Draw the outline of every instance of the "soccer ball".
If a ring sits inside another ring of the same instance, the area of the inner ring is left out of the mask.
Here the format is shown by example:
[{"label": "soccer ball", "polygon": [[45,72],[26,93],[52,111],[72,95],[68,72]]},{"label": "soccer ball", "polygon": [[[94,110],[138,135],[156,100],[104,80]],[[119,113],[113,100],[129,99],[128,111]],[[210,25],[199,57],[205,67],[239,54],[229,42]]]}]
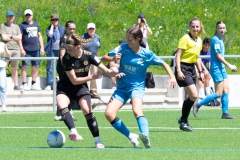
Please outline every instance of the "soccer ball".
[{"label": "soccer ball", "polygon": [[61,148],[64,144],[66,140],[66,138],[64,134],[64,133],[59,130],[54,130],[50,132],[47,137],[47,141],[48,145],[52,148]]}]

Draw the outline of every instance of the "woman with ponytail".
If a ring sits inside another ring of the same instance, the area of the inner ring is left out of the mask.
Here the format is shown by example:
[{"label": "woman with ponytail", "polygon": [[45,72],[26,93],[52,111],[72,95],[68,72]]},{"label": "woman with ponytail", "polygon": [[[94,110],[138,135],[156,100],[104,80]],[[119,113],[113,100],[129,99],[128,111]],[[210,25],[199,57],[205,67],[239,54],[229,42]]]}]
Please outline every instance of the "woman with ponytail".
[{"label": "woman with ponytail", "polygon": [[198,96],[198,94],[196,86],[196,73],[195,66],[196,66],[199,73],[199,78],[203,83],[204,81],[204,74],[209,74],[209,73],[206,68],[204,73],[203,75],[202,62],[200,57],[199,59],[200,52],[202,48],[202,41],[200,37],[199,38],[200,34],[204,32],[204,29],[200,20],[196,17],[195,17],[189,21],[189,33],[181,37],[178,44],[178,48],[176,53],[175,60],[176,60],[175,75],[179,87],[184,87],[185,94],[187,95],[182,105],[182,115],[178,121],[181,130],[190,132],[194,131],[192,127],[189,125],[188,120],[189,114],[192,107]]},{"label": "woman with ponytail", "polygon": [[96,72],[88,76],[90,65],[95,65],[103,72],[109,76],[116,76],[120,77],[125,74],[117,73],[105,67],[100,61],[97,57],[90,52],[82,49],[82,46],[91,40],[91,38],[86,40],[81,38],[76,34],[72,34],[67,38],[66,43],[66,54],[63,56],[62,61],[63,72],[57,85],[57,102],[59,109],[61,113],[64,118],[63,119],[66,125],[70,131],[69,138],[75,141],[80,141],[84,139],[79,135],[77,131],[72,117],[69,111],[68,106],[71,100],[75,100],[81,107],[81,109],[86,119],[88,127],[92,134],[96,148],[104,148],[104,145],[100,139],[99,134],[98,124],[96,118],[93,113],[91,105],[91,99],[87,82],[94,79],[98,79],[102,77],[102,75],[100,72]]},{"label": "woman with ponytail", "polygon": [[[170,86],[174,87],[176,81],[171,69],[169,65],[160,58],[156,56],[153,52],[145,48],[145,45],[142,40],[143,38],[143,34],[139,27],[134,26],[128,29],[126,34],[127,40],[127,44],[122,44],[107,54],[113,58],[119,53],[121,57],[120,62],[119,72],[123,73],[127,76],[118,79],[118,83],[117,88],[113,94],[109,102],[105,111],[105,115],[107,119],[115,129],[127,137],[134,146],[134,147],[138,147],[139,143],[138,138],[140,135],[140,138],[146,148],[150,148],[151,144],[150,143],[148,122],[142,111],[142,103],[144,95],[146,74],[147,68],[151,65],[155,65],[162,66],[167,72],[170,78],[168,82]],[[138,125],[140,131],[139,135],[130,132],[121,119],[117,117],[117,111],[129,100],[127,99],[131,99],[132,109]]]}]

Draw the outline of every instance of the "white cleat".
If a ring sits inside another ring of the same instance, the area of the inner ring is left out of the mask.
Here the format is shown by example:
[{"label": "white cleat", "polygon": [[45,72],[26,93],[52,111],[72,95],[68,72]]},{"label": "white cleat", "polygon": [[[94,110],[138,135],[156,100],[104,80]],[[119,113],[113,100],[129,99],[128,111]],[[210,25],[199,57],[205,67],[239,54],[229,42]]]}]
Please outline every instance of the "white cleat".
[{"label": "white cleat", "polygon": [[138,140],[139,136],[137,134],[131,133],[130,137],[129,138],[130,142],[134,145],[135,148],[137,148],[139,144]]}]

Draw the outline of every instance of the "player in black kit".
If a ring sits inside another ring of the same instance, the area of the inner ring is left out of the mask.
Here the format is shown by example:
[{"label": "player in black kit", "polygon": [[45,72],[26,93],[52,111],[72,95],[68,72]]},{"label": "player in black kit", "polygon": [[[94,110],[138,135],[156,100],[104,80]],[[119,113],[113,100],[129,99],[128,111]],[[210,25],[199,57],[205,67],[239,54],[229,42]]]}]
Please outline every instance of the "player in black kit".
[{"label": "player in black kit", "polygon": [[65,54],[62,60],[63,72],[57,85],[57,103],[61,113],[64,117],[64,121],[66,125],[70,131],[69,137],[71,140],[80,141],[83,139],[78,133],[75,127],[73,119],[69,111],[68,106],[71,100],[73,99],[78,102],[85,117],[89,128],[92,134],[96,148],[104,148],[104,144],[100,141],[99,132],[97,120],[92,111],[91,104],[91,99],[87,82],[93,79],[97,79],[102,77],[102,74],[100,72],[96,72],[88,76],[89,68],[91,64],[96,66],[103,72],[109,76],[113,77],[114,76],[121,78],[125,74],[115,72],[107,68],[100,62],[99,58],[95,56],[90,52],[82,49],[81,47],[87,40],[81,39],[77,34],[73,34],[67,38],[66,42],[66,46],[67,54]]}]

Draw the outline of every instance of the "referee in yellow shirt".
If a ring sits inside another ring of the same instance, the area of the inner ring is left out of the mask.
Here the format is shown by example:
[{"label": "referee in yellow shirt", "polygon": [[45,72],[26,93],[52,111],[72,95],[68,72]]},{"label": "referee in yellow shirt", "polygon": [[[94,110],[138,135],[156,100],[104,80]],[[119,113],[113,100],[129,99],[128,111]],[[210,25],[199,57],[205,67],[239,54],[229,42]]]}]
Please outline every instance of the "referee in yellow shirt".
[{"label": "referee in yellow shirt", "polygon": [[184,87],[185,94],[187,95],[183,103],[182,108],[182,115],[178,122],[180,125],[180,129],[184,131],[194,131],[188,122],[188,118],[191,108],[193,105],[198,96],[198,92],[196,86],[196,75],[195,64],[199,72],[200,78],[200,80],[204,81],[204,76],[202,70],[201,64],[202,62],[200,58],[199,57],[200,52],[202,48],[202,41],[200,37],[199,36],[203,31],[204,33],[204,29],[200,20],[196,17],[195,17],[190,21],[189,26],[189,28],[190,32],[182,37],[181,38],[179,42],[177,51],[176,56],[176,61],[175,76],[179,87]]}]

